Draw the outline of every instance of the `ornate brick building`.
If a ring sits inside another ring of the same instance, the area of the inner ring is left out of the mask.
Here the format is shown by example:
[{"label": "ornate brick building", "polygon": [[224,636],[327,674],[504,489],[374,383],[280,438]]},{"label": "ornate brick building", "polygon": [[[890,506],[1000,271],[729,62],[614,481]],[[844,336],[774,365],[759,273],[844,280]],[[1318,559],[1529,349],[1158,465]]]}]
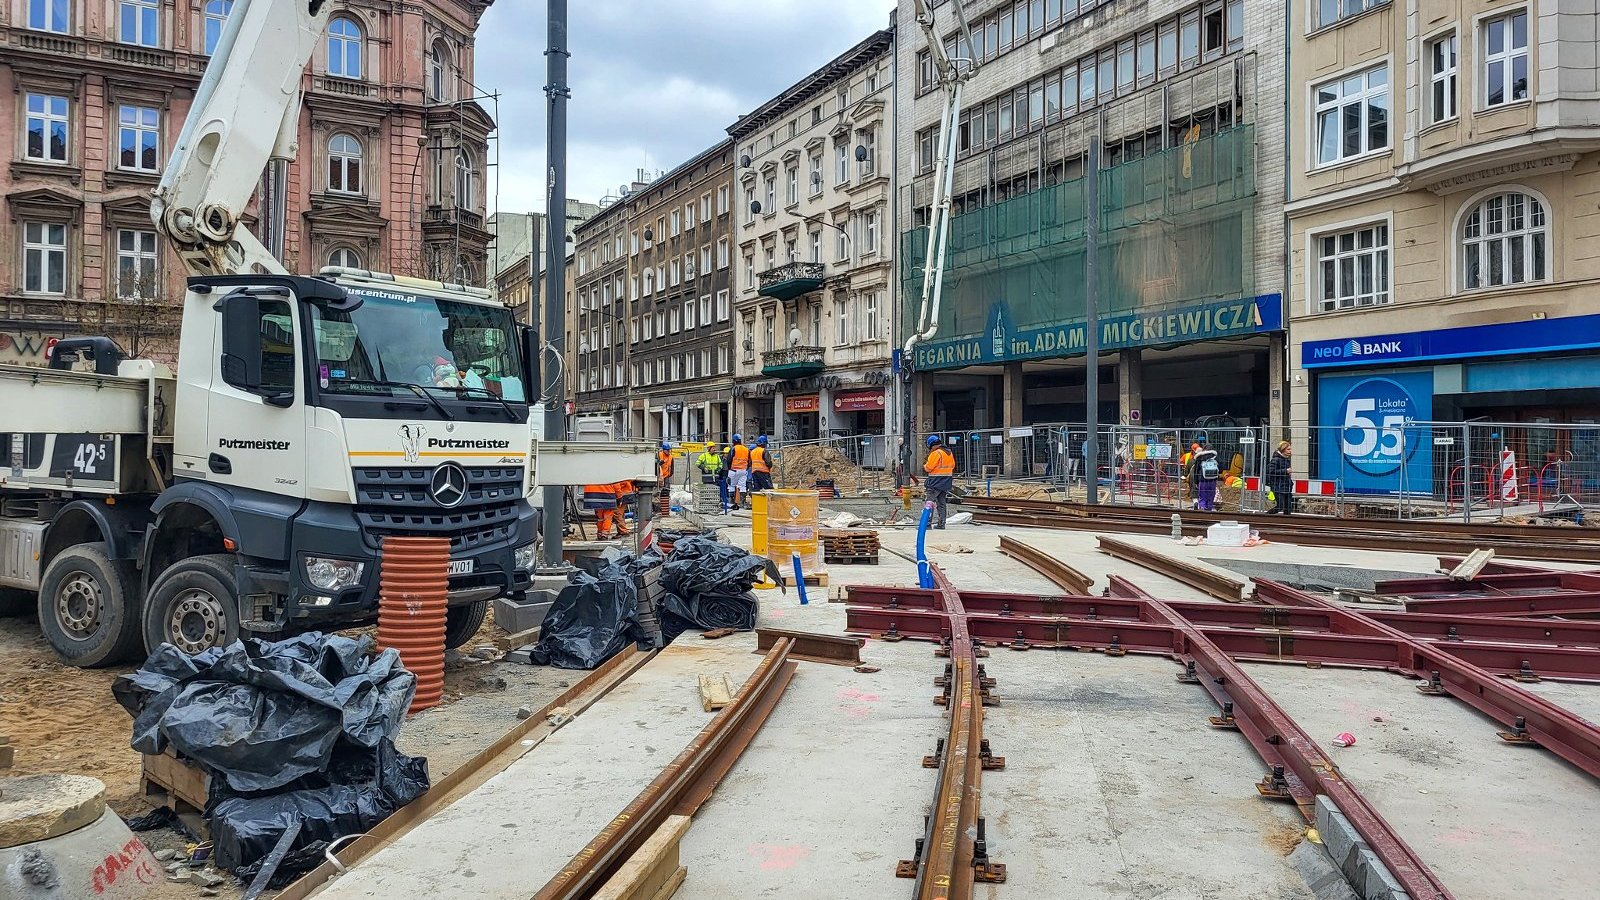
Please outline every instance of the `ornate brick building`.
[{"label": "ornate brick building", "polygon": [[[111,333],[132,352],[165,356],[171,349],[184,272],[149,223],[149,199],[234,0],[3,0],[0,4],[0,112],[14,136],[0,181],[6,211],[0,218],[0,362],[42,363],[45,338],[84,333]],[[485,276],[484,174],[493,122],[472,89],[473,35],[491,0],[425,0],[413,4],[341,0],[305,77],[299,156],[290,172],[286,267],[307,274],[332,263],[481,284]]]}]

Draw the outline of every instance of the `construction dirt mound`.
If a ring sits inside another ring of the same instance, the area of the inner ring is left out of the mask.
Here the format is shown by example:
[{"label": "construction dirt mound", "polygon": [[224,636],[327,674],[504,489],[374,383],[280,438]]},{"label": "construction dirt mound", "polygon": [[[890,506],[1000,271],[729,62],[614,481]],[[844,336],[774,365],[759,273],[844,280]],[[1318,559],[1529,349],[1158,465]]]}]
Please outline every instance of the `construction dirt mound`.
[{"label": "construction dirt mound", "polygon": [[810,489],[820,480],[831,480],[841,493],[852,493],[866,486],[872,486],[871,477],[839,450],[823,446],[809,446],[784,449],[778,454],[783,487],[795,489]]}]

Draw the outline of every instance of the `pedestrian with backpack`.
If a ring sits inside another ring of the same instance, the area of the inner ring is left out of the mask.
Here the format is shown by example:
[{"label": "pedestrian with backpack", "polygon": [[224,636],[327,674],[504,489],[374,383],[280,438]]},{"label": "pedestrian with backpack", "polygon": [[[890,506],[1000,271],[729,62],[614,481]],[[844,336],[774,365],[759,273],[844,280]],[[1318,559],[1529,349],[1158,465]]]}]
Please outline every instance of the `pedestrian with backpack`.
[{"label": "pedestrian with backpack", "polygon": [[1221,470],[1216,451],[1203,438],[1198,441],[1199,448],[1192,453],[1190,461],[1189,480],[1196,490],[1196,509],[1206,511],[1214,510],[1218,481],[1221,475]]}]

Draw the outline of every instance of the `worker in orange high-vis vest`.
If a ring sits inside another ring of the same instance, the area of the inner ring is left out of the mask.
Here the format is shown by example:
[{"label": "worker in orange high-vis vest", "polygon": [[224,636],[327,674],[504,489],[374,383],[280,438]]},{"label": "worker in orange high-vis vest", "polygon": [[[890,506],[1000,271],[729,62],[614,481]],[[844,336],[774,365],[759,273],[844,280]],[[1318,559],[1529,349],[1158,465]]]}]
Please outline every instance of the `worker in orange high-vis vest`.
[{"label": "worker in orange high-vis vest", "polygon": [[665,500],[670,501],[671,481],[674,470],[673,448],[670,442],[662,441],[657,455],[656,464],[657,486],[657,500],[658,504]]},{"label": "worker in orange high-vis vest", "polygon": [[750,449],[743,444],[741,435],[733,434],[731,442],[731,451],[729,457],[729,485],[733,495],[733,509],[749,508],[747,499],[751,462]]},{"label": "worker in orange high-vis vest", "polygon": [[583,486],[583,504],[585,509],[594,511],[597,521],[597,538],[601,540],[609,539],[620,523],[618,515],[619,493],[617,484],[590,484]]},{"label": "worker in orange high-vis vest", "polygon": [[935,528],[944,530],[947,518],[947,504],[954,485],[953,475],[955,468],[955,457],[942,443],[940,438],[935,435],[927,438],[929,452],[925,462],[926,485],[927,497],[934,505],[936,516]]},{"label": "worker in orange high-vis vest", "polygon": [[762,435],[757,438],[756,446],[750,449],[750,464],[752,476],[752,491],[766,491],[774,488],[771,476],[772,466],[772,456],[768,446],[768,439],[766,435]]}]

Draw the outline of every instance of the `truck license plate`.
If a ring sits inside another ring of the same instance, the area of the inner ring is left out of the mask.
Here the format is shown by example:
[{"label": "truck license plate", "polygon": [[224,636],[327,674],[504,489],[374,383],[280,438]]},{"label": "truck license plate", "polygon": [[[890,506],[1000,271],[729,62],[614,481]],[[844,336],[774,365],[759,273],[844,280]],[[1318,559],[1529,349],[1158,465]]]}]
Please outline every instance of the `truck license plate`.
[{"label": "truck license plate", "polygon": [[474,569],[474,560],[470,559],[452,560],[449,565],[448,575],[462,575],[471,574]]}]

